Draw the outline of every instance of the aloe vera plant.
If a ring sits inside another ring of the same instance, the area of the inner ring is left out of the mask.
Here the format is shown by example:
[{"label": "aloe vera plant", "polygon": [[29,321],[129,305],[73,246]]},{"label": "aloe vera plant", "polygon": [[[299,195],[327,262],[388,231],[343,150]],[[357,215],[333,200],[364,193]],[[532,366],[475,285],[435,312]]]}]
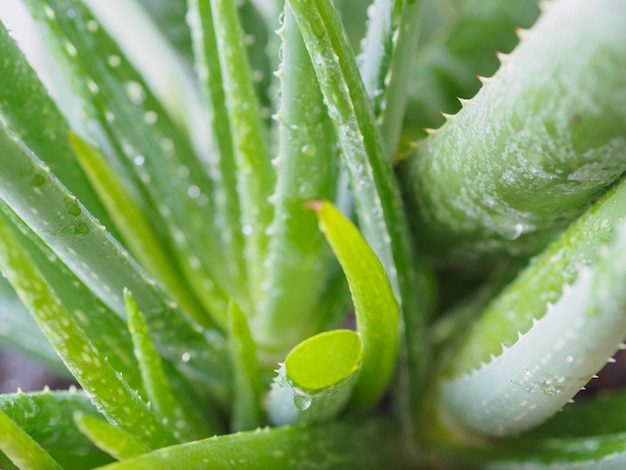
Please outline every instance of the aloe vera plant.
[{"label": "aloe vera plant", "polygon": [[372,0],[168,0],[22,0],[38,27],[52,70],[44,85],[3,22],[0,31],[0,340],[75,378],[79,388],[0,394],[0,467],[24,469],[257,468],[532,468],[589,469],[622,468],[626,460],[626,394],[618,390],[579,400],[577,394],[611,360],[626,336],[626,4],[621,0],[515,0]]}]

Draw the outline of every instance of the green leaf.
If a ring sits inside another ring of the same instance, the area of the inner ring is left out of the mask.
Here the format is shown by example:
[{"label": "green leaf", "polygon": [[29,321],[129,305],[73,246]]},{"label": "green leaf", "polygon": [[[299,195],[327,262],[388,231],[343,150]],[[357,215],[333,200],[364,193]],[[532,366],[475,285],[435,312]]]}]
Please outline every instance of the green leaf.
[{"label": "green leaf", "polygon": [[210,435],[213,431],[203,419],[203,414],[193,407],[185,406],[186,402],[182,396],[187,394],[187,390],[176,390],[166,375],[161,358],[149,335],[148,327],[143,316],[129,291],[125,291],[124,295],[129,328],[134,346],[134,351],[143,381],[147,399],[150,403],[151,408],[164,424],[169,424],[173,429],[173,436],[180,440],[193,440]]},{"label": "green leaf", "polygon": [[301,464],[313,469],[337,470],[354,467],[365,470],[384,468],[389,470],[410,468],[414,465],[407,453],[395,423],[376,419],[364,421],[349,421],[309,427],[286,427],[267,429],[227,435],[159,450],[138,458],[104,467],[103,470],[143,469],[150,470],[170,469],[174,466],[191,470],[209,468],[218,470],[242,468],[264,470],[268,469],[283,470],[298,468]]},{"label": "green leaf", "polygon": [[[204,332],[191,322],[182,311],[173,306],[128,256],[128,255],[93,218],[79,202],[60,185],[47,166],[35,158],[30,151],[0,126],[0,161],[4,170],[0,173],[0,196],[24,222],[94,294],[105,301],[108,307],[121,316],[124,310],[121,294],[125,287],[132,291],[138,303],[146,315],[157,345],[164,355],[183,370],[190,372],[196,377],[210,383],[217,396],[223,397],[228,386],[228,373],[219,348],[222,340],[220,334]],[[57,278],[54,282],[65,282]]]},{"label": "green leaf", "polygon": [[62,468],[52,457],[2,411],[0,411],[0,449],[22,470],[33,470],[37,469],[46,470],[56,469],[61,470]]},{"label": "green leaf", "polygon": [[332,200],[335,196],[339,174],[339,160],[336,148],[336,137],[307,51],[291,9],[286,8],[282,27],[279,31],[283,41],[281,68],[277,74],[282,80],[280,109],[275,118],[279,124],[278,183],[272,198],[275,202],[275,213],[271,228],[266,285],[258,316],[253,320],[255,337],[264,350],[285,352],[307,336],[319,330],[319,300],[328,276],[330,253],[322,235],[318,229],[315,215],[304,207],[307,201],[324,198]]},{"label": "green leaf", "polygon": [[270,163],[270,155],[263,121],[259,112],[259,103],[254,88],[243,39],[243,34],[234,0],[216,0],[211,3],[212,18],[217,44],[229,122],[233,144],[233,153],[237,169],[237,188],[240,195],[243,232],[246,238],[245,252],[251,298],[256,302],[262,297],[261,286],[265,276],[264,262],[267,255],[268,241],[266,230],[271,224],[273,213],[273,208],[269,198],[273,192],[275,175]]},{"label": "green leaf", "polygon": [[401,132],[406,100],[406,91],[412,64],[412,60],[417,43],[421,17],[422,1],[382,0],[375,0],[368,10],[368,27],[358,59],[359,66],[367,94],[373,99],[375,116],[380,120],[381,131],[385,144],[385,152],[391,159],[395,157]]},{"label": "green leaf", "polygon": [[348,171],[360,227],[366,239],[384,266],[401,308],[402,316],[402,344],[397,398],[404,403],[400,407],[416,410],[419,387],[426,369],[426,351],[424,339],[424,319],[432,306],[431,289],[428,270],[420,263],[417,270],[399,189],[388,158],[385,153],[381,134],[376,124],[370,100],[366,94],[352,50],[332,2],[325,0],[291,0],[290,4],[296,17],[332,119],[337,130],[343,161]]},{"label": "green leaf", "polygon": [[152,276],[156,278],[167,292],[189,313],[200,323],[205,322],[204,313],[200,309],[194,297],[189,295],[189,290],[182,280],[170,255],[164,248],[157,234],[142,210],[135,202],[124,186],[119,177],[99,152],[89,143],[76,134],[70,133],[70,142],[78,159],[94,188],[99,195],[129,249]]},{"label": "green leaf", "polygon": [[275,379],[269,396],[268,413],[271,421],[278,425],[289,424],[316,423],[333,419],[341,412],[349,400],[357,379],[363,351],[360,336],[352,330],[334,330],[316,335],[304,341],[292,349],[278,371],[278,375]]},{"label": "green leaf", "polygon": [[[75,426],[72,417],[75,412],[94,415],[99,413],[82,391],[70,387],[69,391],[51,391],[47,389],[41,392],[6,394],[0,396],[0,410],[4,413],[25,432],[30,436],[64,468],[91,468],[111,462],[111,458],[93,445]],[[0,467],[5,468],[12,468],[6,458],[0,454]]]},{"label": "green leaf", "polygon": [[361,369],[351,401],[351,407],[360,412],[364,412],[376,405],[386,390],[394,370],[398,352],[399,334],[399,308],[391,287],[389,280],[381,263],[355,226],[328,201],[319,201],[310,205],[317,213],[321,230],[326,237],[341,265],[348,281],[354,304],[358,332],[361,338],[363,349],[363,355]]},{"label": "green leaf", "polygon": [[34,152],[44,159],[62,183],[76,195],[102,223],[109,224],[110,220],[93,188],[78,164],[68,140],[68,125],[47,92],[2,23],[0,23],[0,48],[3,52],[3,60],[0,66],[0,116],[6,127],[17,136]]},{"label": "green leaf", "polygon": [[150,452],[150,448],[127,432],[113,426],[106,421],[93,415],[86,414],[81,412],[75,412],[73,416],[75,422],[80,431],[101,449],[113,457],[118,460],[123,460]]},{"label": "green leaf", "polygon": [[624,205],[626,185],[623,180],[532,261],[516,280],[492,300],[481,317],[475,322],[452,353],[441,384],[441,394],[449,412],[476,432],[502,436],[514,434],[536,426],[558,411],[606,362],[615,352],[626,334],[626,324],[623,313],[626,303],[623,288],[626,276],[624,265],[626,233]]},{"label": "green leaf", "polygon": [[[469,0],[448,5],[443,8],[439,4],[439,16],[449,16],[442,21],[432,17],[436,15],[431,13],[421,26],[424,31],[440,21],[444,23],[430,33],[430,41],[424,41],[414,58],[412,65],[409,81],[404,89],[409,94],[404,121],[404,139],[413,141],[426,136],[425,128],[435,129],[445,123],[443,113],[454,114],[462,107],[458,97],[468,99],[474,96],[481,86],[478,76],[492,76],[500,66],[496,52],[510,52],[519,40],[515,33],[516,28],[529,28],[540,14],[536,0],[524,0],[513,2],[498,0]],[[449,14],[455,6],[459,11]]]},{"label": "green leaf", "polygon": [[233,298],[243,306],[248,308],[247,270],[244,257],[244,235],[242,229],[240,198],[237,186],[237,164],[235,160],[233,142],[229,120],[223,118],[228,112],[216,37],[214,29],[210,3],[205,1],[189,0],[189,22],[192,33],[196,71],[204,96],[204,101],[209,111],[212,137],[215,142],[216,155],[207,161],[214,184],[212,190],[216,205],[216,215],[223,219],[222,229],[220,235],[225,251],[229,254],[225,258],[223,269],[228,271],[239,287],[239,292],[233,292]]},{"label": "green leaf", "polygon": [[[219,319],[226,307],[226,297],[222,291],[231,287],[225,273],[217,268],[223,259],[218,236],[210,190],[212,184],[204,166],[194,152],[187,136],[180,132],[128,60],[82,3],[71,0],[52,0],[44,7],[40,2],[26,1],[44,31],[48,32],[48,44],[61,59],[68,82],[74,86],[73,102],[80,103],[81,114],[75,118],[92,123],[89,130],[81,132],[74,126],[76,132],[94,142],[112,162],[117,171],[123,172],[127,181],[132,183],[131,192],[141,198],[140,202],[159,233],[163,233],[162,244],[172,251],[189,286],[208,313]],[[138,291],[133,288],[136,298],[140,301]],[[68,8],[73,12],[67,16]]]},{"label": "green leaf", "polygon": [[176,442],[142,400],[138,393],[130,388],[128,384],[111,365],[105,355],[94,346],[76,320],[65,308],[18,241],[5,218],[0,217],[0,269],[14,287],[21,300],[29,309],[42,330],[74,376],[86,391],[91,395],[94,402],[109,419],[133,434],[153,449]]},{"label": "green leaf", "polygon": [[261,425],[263,411],[261,405],[262,386],[259,364],[257,357],[256,346],[249,330],[246,317],[237,304],[232,301],[229,310],[229,320],[228,325],[230,357],[233,371],[233,399],[231,425],[232,431],[241,431],[253,429]]},{"label": "green leaf", "polygon": [[[4,203],[0,202],[0,215],[7,225],[14,227],[13,233],[17,242],[27,254],[31,264],[36,267],[70,315],[90,339],[96,349],[107,352],[107,360],[115,369],[124,373],[125,379],[132,388],[142,390],[141,378],[137,371],[132,355],[132,345],[124,321],[90,291],[59,259],[49,248],[44,245]],[[33,317],[32,312],[28,312],[29,316]],[[47,346],[50,342],[43,340]]]},{"label": "green leaf", "polygon": [[[592,5],[580,0],[574,8],[559,2],[545,12],[510,56],[501,56],[502,66],[471,101],[443,127],[421,144],[402,170],[411,201],[417,241],[424,250],[448,262],[457,264],[482,259],[498,259],[507,254],[523,255],[535,252],[621,176],[626,169],[626,89],[623,85],[626,67],[626,30],[620,20],[626,11],[623,3],[617,11],[610,2]],[[575,51],[576,60],[569,60],[571,51]],[[584,37],[577,32],[585,29]]]}]

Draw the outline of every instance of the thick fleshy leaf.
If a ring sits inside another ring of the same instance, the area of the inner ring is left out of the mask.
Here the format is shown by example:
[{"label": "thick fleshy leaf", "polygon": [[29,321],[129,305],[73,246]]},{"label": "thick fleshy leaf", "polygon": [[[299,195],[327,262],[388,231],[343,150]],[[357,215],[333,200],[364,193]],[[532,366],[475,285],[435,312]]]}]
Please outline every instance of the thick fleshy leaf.
[{"label": "thick fleshy leaf", "polygon": [[398,353],[399,333],[399,308],[391,287],[389,280],[381,263],[355,226],[328,201],[322,201],[309,204],[318,214],[320,228],[326,237],[341,265],[348,281],[354,305],[358,332],[361,338],[363,351],[361,368],[351,401],[351,407],[361,412],[369,409],[377,404],[388,385],[395,368]]},{"label": "thick fleshy leaf", "polygon": [[432,305],[428,274],[424,265],[417,272],[400,193],[390,162],[385,153],[381,134],[376,124],[371,103],[364,88],[354,55],[332,2],[325,0],[290,0],[290,4],[294,12],[328,106],[330,116],[336,128],[344,162],[348,171],[360,226],[365,238],[384,266],[401,308],[402,316],[402,344],[397,399],[403,403],[401,407],[415,410],[417,390],[425,372],[426,351],[423,337],[425,317]]},{"label": "thick fleshy leaf", "polygon": [[554,2],[526,34],[518,46],[509,56],[501,56],[502,66],[473,99],[444,126],[420,144],[416,152],[401,169],[410,197],[417,241],[425,251],[452,264],[467,264],[473,261],[499,259],[509,254],[527,255],[537,251],[559,230],[576,217],[626,171],[626,50],[623,46],[626,41],[626,3],[604,0],[591,4],[582,0]]},{"label": "thick fleshy leaf", "polygon": [[307,427],[284,427],[227,435],[159,450],[141,457],[101,468],[108,470],[161,470],[170,469],[174,466],[191,470],[200,470],[209,467],[216,470],[245,468],[249,470],[285,470],[297,468],[302,464],[311,469],[340,470],[353,467],[365,470],[384,468],[390,470],[411,468],[414,464],[403,443],[395,423],[373,419],[363,422],[343,422]]},{"label": "thick fleshy leaf", "polygon": [[[74,425],[72,418],[74,412],[79,412],[95,416],[99,413],[82,391],[72,388],[68,391],[56,391],[52,392],[47,389],[41,392],[6,394],[0,396],[0,410],[33,439],[60,464],[65,468],[85,469],[109,463],[112,459],[97,448],[86,438],[79,431]],[[12,468],[4,455],[0,455],[0,467],[5,468]]]},{"label": "thick fleshy leaf", "polygon": [[468,329],[451,356],[451,360],[442,380],[441,391],[446,408],[474,431],[503,436],[527,430],[546,420],[568,402],[606,362],[615,352],[626,335],[626,324],[623,313],[625,306],[624,292],[626,244],[625,210],[626,184],[622,181],[582,216],[530,263],[517,279],[492,300],[481,317]]},{"label": "thick fleshy leaf", "polygon": [[281,100],[280,109],[275,117],[279,124],[279,153],[277,158],[278,180],[275,192],[272,198],[275,202],[275,213],[271,228],[267,275],[259,314],[254,320],[254,333],[257,340],[265,349],[284,352],[309,335],[319,330],[318,312],[320,295],[328,276],[330,253],[322,235],[317,228],[316,216],[305,208],[305,202],[316,199],[334,199],[339,177],[339,160],[334,129],[329,117],[310,59],[291,9],[286,8],[282,28],[278,31],[283,40],[281,68],[277,74],[281,80]]},{"label": "thick fleshy leaf", "polygon": [[262,298],[261,286],[264,280],[265,262],[268,248],[268,239],[266,231],[271,224],[273,213],[273,208],[270,198],[272,194],[275,177],[270,161],[271,160],[265,127],[259,111],[260,106],[254,88],[243,39],[243,32],[234,0],[216,0],[210,3],[224,89],[224,93],[233,144],[233,150],[237,171],[237,188],[240,196],[243,231],[246,238],[245,251],[251,299],[255,302]]},{"label": "thick fleshy leaf", "polygon": [[233,405],[231,423],[231,430],[236,431],[243,431],[258,428],[262,424],[263,414],[261,404],[262,386],[260,369],[257,357],[257,349],[248,326],[247,318],[237,304],[231,303],[229,310],[228,327],[230,356],[233,373]]},{"label": "thick fleshy leaf", "polygon": [[[154,97],[146,83],[82,2],[71,0],[53,0],[44,5],[33,0],[25,0],[47,37],[47,43],[64,72],[73,92],[71,101],[80,105],[79,112],[74,111],[71,122],[75,132],[94,141],[130,185],[130,190],[140,203],[162,237],[162,244],[172,252],[188,285],[209,314],[219,318],[226,309],[226,301],[222,290],[231,288],[226,273],[218,269],[222,260],[217,227],[214,223],[213,206],[210,189],[212,184],[206,170],[194,152],[187,136],[176,127],[168,114]],[[88,130],[81,126],[74,121],[87,122]],[[139,303],[139,293],[133,289]]]},{"label": "thick fleshy leaf", "polygon": [[3,60],[0,64],[0,117],[7,128],[17,136],[34,152],[44,159],[61,182],[72,191],[91,212],[104,224],[108,225],[110,220],[74,155],[68,140],[68,126],[52,99],[1,22],[0,23],[0,48],[3,52]]},{"label": "thick fleshy leaf", "polygon": [[350,397],[357,379],[363,351],[360,336],[352,330],[334,330],[313,336],[292,349],[278,371],[278,375],[275,379],[268,400],[268,412],[270,420],[276,425],[326,422],[337,416],[344,408]]},{"label": "thick fleshy leaf", "polygon": [[103,419],[96,416],[79,412],[75,412],[73,416],[76,425],[83,434],[99,448],[113,457],[118,460],[123,460],[129,458],[138,456],[149,452],[151,449],[127,432],[113,426]]},{"label": "thick fleshy leaf", "polygon": [[[154,284],[111,237],[106,231],[68,191],[60,185],[47,166],[40,161],[13,135],[7,134],[7,130],[0,127],[0,161],[4,168],[0,176],[0,197],[24,222],[63,262],[85,285],[119,315],[123,315],[124,308],[121,294],[125,288],[131,289],[147,318],[161,352],[183,370],[195,370],[196,377],[207,380],[217,386],[216,391],[223,394],[228,385],[227,365],[221,360],[219,351],[221,336],[214,332],[212,340],[187,318],[186,314],[171,304]],[[208,365],[213,363],[217,368],[207,375]],[[71,282],[71,277],[65,281],[57,278],[54,283]]]},{"label": "thick fleshy leaf", "polygon": [[217,154],[207,161],[214,185],[212,189],[216,206],[216,216],[222,220],[222,229],[220,235],[227,256],[222,268],[228,272],[238,287],[238,291],[233,293],[233,299],[245,308],[250,308],[248,296],[247,275],[244,252],[245,244],[241,216],[240,197],[237,186],[237,165],[234,155],[233,139],[229,120],[224,118],[228,113],[223,83],[222,68],[219,59],[217,41],[215,34],[210,3],[205,1],[189,0],[189,11],[188,20],[192,33],[196,71],[204,96],[204,102],[209,110],[212,136]]},{"label": "thick fleshy leaf", "polygon": [[76,134],[70,133],[70,142],[79,161],[90,181],[94,189],[98,194],[129,249],[146,269],[177,302],[199,322],[205,322],[204,313],[178,273],[176,265],[170,254],[161,243],[157,234],[139,205],[134,201],[132,196],[126,189],[120,178],[96,148]]},{"label": "thick fleshy leaf", "polygon": [[367,94],[373,99],[375,116],[379,119],[386,153],[390,158],[394,158],[400,137],[406,99],[406,90],[413,64],[412,60],[419,36],[419,30],[421,17],[422,1],[411,1],[375,0],[368,10],[367,32],[362,43],[362,48],[358,58],[359,66]]},{"label": "thick fleshy leaf", "polygon": [[[415,57],[407,85],[408,99],[404,120],[405,146],[411,141],[426,136],[425,128],[434,129],[446,123],[442,113],[452,114],[462,108],[458,98],[470,99],[482,86],[477,76],[492,76],[500,65],[495,53],[501,52],[509,53],[520,39],[515,35],[516,28],[529,28],[539,16],[538,2],[534,0],[521,0],[513,3],[505,0],[469,0],[445,6],[437,5],[425,9],[426,16],[421,26],[423,35],[431,40],[422,42]],[[437,2],[425,2],[425,8],[430,3]]]},{"label": "thick fleshy leaf", "polygon": [[23,470],[37,469],[46,470],[62,470],[61,466],[38,444],[4,413],[0,409],[0,449],[4,454],[8,456],[17,467]]},{"label": "thick fleshy leaf", "polygon": [[15,289],[17,294],[30,311],[40,328],[79,383],[90,395],[93,401],[111,422],[116,423],[152,448],[158,448],[175,442],[171,434],[163,426],[161,422],[142,400],[138,392],[132,389],[122,376],[109,362],[104,351],[99,351],[93,344],[74,316],[70,314],[35,265],[16,237],[6,218],[2,217],[0,221],[0,269]]},{"label": "thick fleshy leaf", "polygon": [[161,356],[152,342],[144,316],[139,310],[129,290],[125,292],[126,314],[136,357],[146,393],[146,398],[155,414],[160,418],[163,423],[174,429],[173,434],[179,441],[192,440],[207,436],[214,432],[203,417],[208,413],[198,413],[198,409],[189,406],[189,400],[184,399],[187,390],[180,390],[180,385],[190,387],[183,382],[171,383],[166,374]]}]

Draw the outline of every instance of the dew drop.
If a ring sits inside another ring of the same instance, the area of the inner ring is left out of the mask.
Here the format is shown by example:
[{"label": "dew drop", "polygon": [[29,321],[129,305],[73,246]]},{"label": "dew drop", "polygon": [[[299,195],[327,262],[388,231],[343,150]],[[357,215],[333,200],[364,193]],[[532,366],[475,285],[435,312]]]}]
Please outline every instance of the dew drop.
[{"label": "dew drop", "polygon": [[299,392],[294,393],[294,406],[301,411],[305,411],[310,408],[312,402],[312,398],[310,395]]},{"label": "dew drop", "polygon": [[67,52],[71,57],[75,57],[77,55],[77,51],[75,47],[72,43],[68,42],[65,43],[65,48]]},{"label": "dew drop", "polygon": [[158,114],[154,111],[147,111],[144,115],[144,122],[147,124],[154,124],[157,122],[158,118]]},{"label": "dew drop", "polygon": [[142,166],[145,162],[145,157],[142,155],[137,155],[134,159],[133,161],[136,166]]},{"label": "dew drop", "polygon": [[193,185],[188,188],[187,193],[189,197],[194,198],[194,199],[199,197],[201,193],[201,192],[200,188],[196,185]]},{"label": "dew drop", "polygon": [[244,235],[251,235],[253,231],[251,226],[250,225],[246,225],[242,227],[242,231]]},{"label": "dew drop", "polygon": [[121,64],[121,59],[119,56],[115,55],[112,55],[108,57],[107,62],[111,67],[116,68],[120,66]]},{"label": "dew drop", "polygon": [[191,358],[191,354],[188,352],[186,352],[182,354],[181,359],[184,362],[189,362],[189,361]]},{"label": "dew drop", "polygon": [[[146,97],[146,93],[142,85],[135,81],[132,80],[125,83],[124,87],[132,103],[136,105],[140,105],[145,101]],[[148,113],[144,116],[144,120],[148,121],[146,117]],[[153,112],[156,115],[157,114]]]},{"label": "dew drop", "polygon": [[98,31],[99,27],[98,23],[94,20],[89,20],[87,23],[87,27],[88,31],[93,32],[91,33]]}]

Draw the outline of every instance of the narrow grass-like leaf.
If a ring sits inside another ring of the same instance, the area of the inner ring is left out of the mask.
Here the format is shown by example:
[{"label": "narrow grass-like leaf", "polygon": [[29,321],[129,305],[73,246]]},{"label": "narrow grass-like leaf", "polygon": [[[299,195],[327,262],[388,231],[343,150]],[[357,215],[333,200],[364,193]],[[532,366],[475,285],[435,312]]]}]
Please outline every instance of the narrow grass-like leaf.
[{"label": "narrow grass-like leaf", "polygon": [[398,352],[399,330],[399,308],[391,287],[389,280],[381,263],[355,226],[328,201],[319,201],[310,205],[318,215],[320,227],[341,264],[349,284],[354,304],[358,332],[362,340],[363,354],[361,369],[351,402],[351,407],[361,412],[369,409],[378,403],[386,389],[394,370]]},{"label": "narrow grass-like leaf", "polygon": [[441,392],[447,409],[473,430],[492,435],[506,436],[526,430],[544,421],[559,410],[606,362],[615,352],[626,334],[626,325],[623,314],[625,303],[623,285],[626,276],[624,260],[626,256],[626,228],[623,223],[626,185],[623,181],[574,223],[524,270],[516,280],[491,302],[484,313],[466,334],[455,353],[442,382]]},{"label": "narrow grass-like leaf", "polygon": [[[557,2],[543,14],[512,54],[501,58],[502,66],[471,101],[441,129],[422,143],[403,169],[407,188],[411,193],[418,242],[431,253],[453,263],[461,263],[485,257],[497,258],[507,253],[528,254],[540,248],[556,229],[561,229],[623,174],[626,169],[626,89],[623,85],[626,78],[626,21],[626,4],[603,0],[592,5],[582,0],[572,2]],[[584,38],[577,31],[586,30]],[[568,51],[575,51],[575,61]]]},{"label": "narrow grass-like leaf", "polygon": [[268,238],[266,232],[272,221],[273,208],[269,198],[273,192],[275,176],[271,165],[268,145],[262,118],[259,112],[259,103],[254,88],[243,39],[243,34],[234,0],[216,0],[211,3],[212,19],[217,42],[228,116],[233,143],[233,151],[237,168],[237,187],[240,195],[243,232],[246,237],[245,253],[251,297],[255,302],[262,297],[261,286],[264,279],[264,264],[268,248]]},{"label": "narrow grass-like leaf", "polygon": [[268,400],[268,412],[270,420],[276,425],[324,422],[334,418],[342,411],[349,399],[354,387],[358,374],[362,356],[362,343],[359,335],[351,330],[334,330],[313,336],[292,349],[278,371],[278,375],[274,380]]},{"label": "narrow grass-like leaf", "polygon": [[74,0],[52,0],[44,6],[39,2],[27,0],[28,5],[44,30],[49,32],[49,47],[67,63],[64,70],[70,83],[79,82],[74,91],[83,109],[81,117],[94,126],[86,133],[109,158],[117,159],[116,165],[123,168],[128,180],[134,183],[133,193],[143,197],[143,206],[159,232],[164,234],[163,243],[175,256],[188,284],[207,311],[219,321],[225,314],[226,298],[222,291],[231,288],[227,273],[217,268],[223,260],[219,242],[218,229],[214,223],[210,188],[212,184],[206,171],[192,149],[188,138],[178,130],[167,113],[156,100],[145,83],[120,50],[82,3]]},{"label": "narrow grass-like leaf", "polygon": [[75,422],[80,431],[86,436],[99,448],[118,460],[123,460],[150,452],[151,449],[127,432],[113,426],[106,421],[93,415],[86,414],[81,412],[75,412],[73,416]]},{"label": "narrow grass-like leaf", "polygon": [[129,290],[124,292],[129,329],[134,345],[135,356],[138,362],[146,393],[147,399],[150,403],[151,407],[164,424],[168,424],[174,428],[173,435],[180,440],[192,440],[209,435],[211,431],[203,420],[202,413],[198,413],[196,409],[185,407],[184,402],[180,396],[186,392],[181,390],[176,391],[168,379],[163,368],[162,360],[150,337],[147,324],[143,315],[139,310]]},{"label": "narrow grass-like leaf", "polygon": [[62,470],[62,467],[40,446],[2,411],[0,411],[0,450],[5,454],[22,470]]},{"label": "narrow grass-like leaf", "polygon": [[251,334],[246,317],[243,312],[237,304],[231,303],[229,310],[229,318],[228,327],[230,356],[233,374],[233,405],[231,423],[231,430],[236,431],[243,431],[253,429],[261,425],[263,415],[261,404],[262,386],[260,370],[254,341]]},{"label": "narrow grass-like leaf", "polygon": [[199,322],[205,322],[204,315],[195,298],[189,295],[189,289],[183,282],[169,253],[164,248],[149,221],[142,210],[133,199],[131,194],[127,191],[119,177],[96,148],[76,134],[70,134],[70,142],[80,163],[122,236],[128,248],[147,271],[158,280],[166,291],[189,313]]},{"label": "narrow grass-like leaf", "polygon": [[208,163],[214,185],[213,190],[216,207],[215,216],[223,219],[220,235],[225,250],[228,254],[223,269],[228,270],[241,291],[234,299],[244,307],[248,307],[248,287],[246,283],[247,270],[244,258],[245,245],[241,218],[240,197],[237,187],[236,164],[234,154],[233,140],[229,120],[224,118],[228,113],[216,38],[214,29],[210,2],[194,0],[189,0],[189,10],[188,21],[192,33],[196,73],[202,87],[206,105],[210,110],[211,131],[217,153]]},{"label": "narrow grass-like leaf", "polygon": [[402,315],[402,343],[397,396],[402,408],[416,409],[417,390],[425,372],[426,350],[423,338],[425,317],[432,304],[428,275],[424,266],[420,266],[417,273],[399,188],[383,146],[382,137],[376,124],[372,108],[362,83],[354,55],[332,2],[325,0],[290,0],[294,12],[328,106],[330,116],[336,127],[345,165],[348,170],[360,226],[366,239],[384,266],[394,291],[400,303]]},{"label": "narrow grass-like leaf", "polygon": [[384,468],[390,470],[412,468],[415,464],[408,456],[396,423],[377,419],[369,419],[365,421],[348,421],[308,427],[284,427],[232,434],[163,449],[138,458],[104,467],[101,470],[159,470],[171,469],[173,465],[190,470],[200,470],[209,467],[216,470],[245,468],[249,470],[289,470],[300,468],[332,470],[342,470],[353,467],[365,470]]},{"label": "narrow grass-like leaf", "polygon": [[279,126],[278,181],[276,191],[272,198],[275,202],[275,214],[271,229],[267,277],[259,314],[254,320],[255,337],[266,350],[286,351],[319,328],[318,301],[327,277],[330,253],[322,235],[317,228],[316,216],[303,205],[308,201],[318,199],[334,199],[339,171],[339,159],[336,147],[336,137],[310,59],[291,9],[286,8],[282,28],[278,31],[283,39],[281,68],[277,74],[281,79],[281,107],[276,116]]},{"label": "narrow grass-like leaf", "polygon": [[[497,52],[509,53],[518,42],[515,32],[516,28],[529,28],[540,14],[536,0],[522,0],[514,3],[501,0],[469,0],[460,4],[462,8],[431,34],[431,40],[423,43],[414,59],[409,81],[404,89],[409,94],[404,121],[404,137],[406,141],[413,141],[426,136],[425,128],[434,129],[445,123],[444,113],[451,114],[456,112],[462,107],[458,97],[468,99],[474,96],[481,86],[478,76],[492,76],[500,65],[496,56]],[[422,23],[422,29],[428,29],[434,21],[429,17],[430,23]]]},{"label": "narrow grass-like leaf", "polygon": [[162,353],[181,369],[192,373],[196,377],[212,384],[212,388],[218,395],[223,397],[228,386],[227,362],[222,360],[220,348],[224,340],[218,333],[205,333],[192,324],[185,313],[170,304],[154,284],[86,210],[51,174],[49,168],[39,161],[13,136],[0,126],[0,161],[4,170],[0,173],[0,196],[11,208],[54,252],[81,281],[119,315],[123,315],[124,309],[121,294],[125,288],[131,289],[141,309],[145,312],[156,342]]},{"label": "narrow grass-like leaf", "polygon": [[22,301],[29,309],[42,330],[74,376],[109,420],[116,423],[134,435],[152,448],[158,448],[175,442],[172,436],[143,401],[137,392],[131,389],[128,384],[111,365],[104,354],[96,349],[76,320],[65,308],[31,260],[16,238],[6,219],[2,216],[0,224],[0,267],[3,273],[11,283]]},{"label": "narrow grass-like leaf", "polygon": [[[72,417],[75,412],[94,415],[99,415],[96,409],[82,391],[71,387],[69,391],[56,391],[52,392],[46,389],[41,392],[6,394],[0,396],[0,410],[4,413],[43,448],[64,468],[91,468],[111,462],[111,458],[97,448],[75,427]],[[4,456],[0,452],[0,467],[5,468],[13,468]]]}]

